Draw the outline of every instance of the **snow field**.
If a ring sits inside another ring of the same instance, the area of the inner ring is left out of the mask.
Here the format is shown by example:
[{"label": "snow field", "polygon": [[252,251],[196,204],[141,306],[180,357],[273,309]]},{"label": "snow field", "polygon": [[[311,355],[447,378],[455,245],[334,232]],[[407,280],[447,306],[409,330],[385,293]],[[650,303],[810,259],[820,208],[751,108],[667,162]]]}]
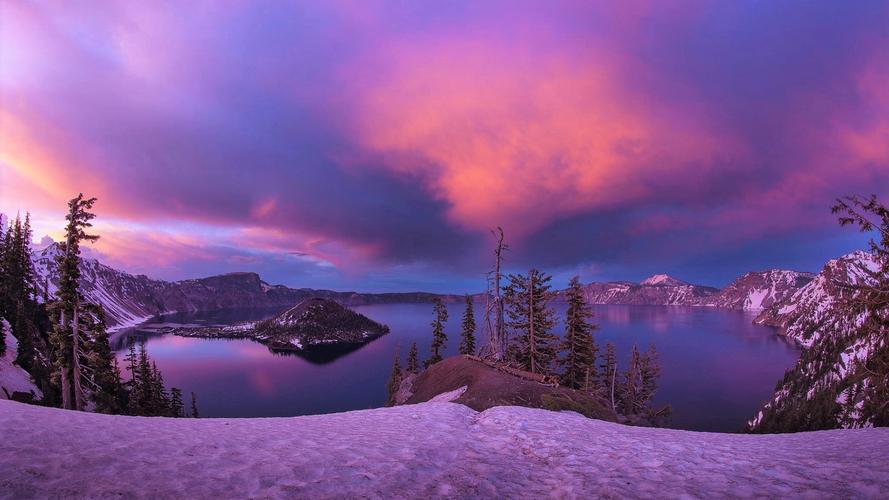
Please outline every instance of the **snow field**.
[{"label": "snow field", "polygon": [[515,407],[498,407],[479,413],[455,403],[432,403],[307,417],[248,419],[180,419],[110,416],[73,412],[0,400],[0,496],[10,498],[85,496],[94,497],[178,498],[311,497],[423,498],[428,497],[686,498],[691,497],[876,498],[889,496],[889,429],[857,429],[783,435],[736,435],[628,427],[589,419],[574,414]]}]

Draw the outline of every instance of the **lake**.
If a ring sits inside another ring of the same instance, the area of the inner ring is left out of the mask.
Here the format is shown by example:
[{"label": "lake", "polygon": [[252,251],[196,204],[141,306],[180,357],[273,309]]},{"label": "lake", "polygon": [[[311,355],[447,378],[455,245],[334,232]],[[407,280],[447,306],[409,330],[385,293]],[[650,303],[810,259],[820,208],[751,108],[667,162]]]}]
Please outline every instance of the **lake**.
[{"label": "lake", "polygon": [[[378,407],[384,404],[394,353],[400,351],[403,363],[411,343],[417,341],[422,358],[427,356],[431,337],[432,306],[428,304],[391,304],[362,306],[353,309],[389,326],[391,333],[357,349],[321,351],[310,358],[271,353],[264,345],[248,340],[186,338],[157,333],[156,328],[172,324],[226,324],[269,317],[279,311],[237,310],[168,315],[114,336],[112,342],[123,368],[127,342],[144,339],[149,353],[163,373],[167,385],[181,388],[187,399],[189,392],[196,392],[202,417],[255,417],[308,415]],[[599,305],[593,307],[600,330],[595,334],[601,350],[608,341],[615,343],[621,370],[625,368],[634,342],[643,350],[653,343],[659,352],[662,369],[656,404],[672,404],[674,428],[708,431],[738,431],[769,397],[786,369],[794,364],[800,351],[777,336],[772,328],[752,325],[752,313],[695,307]],[[447,354],[456,354],[459,343],[459,327],[463,304],[450,304],[449,311]],[[483,310],[476,306],[477,323],[481,324]],[[556,306],[561,316],[565,306]]]}]

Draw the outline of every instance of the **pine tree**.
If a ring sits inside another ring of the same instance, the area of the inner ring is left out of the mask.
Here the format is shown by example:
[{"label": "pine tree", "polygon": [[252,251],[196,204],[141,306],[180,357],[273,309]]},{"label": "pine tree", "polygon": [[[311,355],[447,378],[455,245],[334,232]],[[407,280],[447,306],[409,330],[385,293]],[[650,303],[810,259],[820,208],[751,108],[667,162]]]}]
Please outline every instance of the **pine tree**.
[{"label": "pine tree", "polygon": [[194,418],[199,418],[199,414],[197,405],[196,400],[196,394],[193,392],[191,392],[191,417]]},{"label": "pine tree", "polygon": [[104,312],[101,306],[90,304],[84,304],[84,311],[88,313],[83,316],[90,322],[84,326],[95,333],[87,345],[89,349],[86,359],[86,366],[91,372],[92,389],[91,398],[95,403],[97,412],[113,414],[121,413],[124,408],[123,388],[115,356],[111,348],[106,329]]},{"label": "pine tree", "polygon": [[410,349],[408,354],[406,372],[413,374],[419,373],[418,351],[416,342],[413,342]]},{"label": "pine tree", "polygon": [[403,376],[402,370],[400,364],[400,357],[396,351],[394,359],[393,368],[387,386],[388,393],[386,406],[394,406],[396,403],[396,396],[399,390]]},{"label": "pine tree", "polygon": [[170,402],[169,396],[166,390],[162,374],[158,369],[155,362],[152,362],[152,382],[151,401],[152,415],[165,415],[169,412]]},{"label": "pine tree", "polygon": [[427,367],[442,360],[442,350],[446,347],[447,336],[444,330],[444,326],[448,319],[448,310],[440,298],[436,297],[433,301],[433,306],[434,318],[431,324],[433,331],[433,338],[431,348],[432,355],[430,359],[425,362]]},{"label": "pine tree", "polygon": [[568,307],[566,312],[565,333],[561,349],[563,356],[558,363],[563,367],[562,384],[575,389],[589,389],[598,379],[597,369],[595,365],[598,349],[591,334],[599,327],[591,322],[593,315],[591,308],[587,303],[578,277],[574,276],[570,282],[566,295]]},{"label": "pine tree", "polygon": [[[6,232],[0,226],[0,290],[0,316],[11,323],[12,334],[19,340],[19,354],[16,359],[24,369],[29,370],[31,365],[30,360],[33,356],[34,319],[36,308],[34,293],[35,289],[35,274],[31,256],[31,239],[30,214],[26,214],[24,224],[18,215],[13,223],[9,223]],[[6,338],[0,334],[0,356],[6,352]],[[1,217],[8,221],[6,217]]]},{"label": "pine tree", "polygon": [[508,318],[507,325],[517,333],[512,351],[515,358],[523,368],[534,373],[549,374],[552,362],[555,358],[556,336],[550,332],[555,323],[554,311],[549,304],[555,294],[550,291],[551,276],[532,268],[527,275],[509,275],[509,284],[505,290],[505,300],[508,306],[507,314]]},{"label": "pine tree", "polygon": [[83,354],[80,316],[82,299],[79,288],[80,268],[80,243],[84,241],[91,242],[97,240],[99,236],[87,234],[86,230],[92,226],[90,221],[96,216],[90,212],[97,198],[85,199],[82,193],[69,202],[69,211],[66,217],[67,222],[65,241],[60,245],[62,251],[59,257],[59,286],[57,294],[59,302],[59,315],[52,338],[56,353],[56,361],[61,387],[63,408],[83,410],[83,399],[81,361]]},{"label": "pine tree", "polygon": [[128,348],[128,353],[125,358],[126,359],[127,369],[130,373],[130,380],[124,385],[128,388],[127,395],[127,412],[131,415],[141,415],[141,405],[142,397],[140,393],[142,385],[141,382],[141,376],[139,372],[139,357],[136,351],[134,342],[130,342]]},{"label": "pine tree", "polygon": [[643,409],[651,406],[657,387],[658,380],[661,372],[661,367],[658,358],[658,354],[654,345],[650,345],[647,351],[640,356],[639,373],[640,380],[638,395],[639,403]]},{"label": "pine tree", "polygon": [[27,211],[22,229],[22,237],[19,252],[19,257],[21,269],[21,279],[22,299],[27,303],[33,302],[36,298],[37,287],[36,284],[36,272],[31,257],[32,257],[31,242],[33,237],[30,220],[30,213]]},{"label": "pine tree", "polygon": [[24,301],[20,301],[17,308],[15,322],[13,330],[18,340],[18,347],[15,362],[16,364],[30,373],[32,371],[35,354],[33,340],[33,335],[34,326],[25,313]]},{"label": "pine tree", "polygon": [[184,416],[184,405],[182,399],[182,391],[178,388],[174,387],[171,388],[170,407],[170,415],[178,418]]},{"label": "pine tree", "polygon": [[[0,308],[0,317],[5,318],[10,315],[9,307],[7,303],[10,274],[7,264],[8,246],[7,237],[7,233],[4,229],[4,223],[7,219],[6,215],[0,212],[0,279]],[[6,341],[4,332],[0,331],[0,356],[4,356],[6,349]]]},{"label": "pine tree", "polygon": [[617,373],[618,369],[615,351],[615,347],[613,343],[609,342],[607,343],[602,365],[600,364],[602,381],[607,393],[613,409],[616,411],[617,407],[616,395],[617,387]]},{"label": "pine tree", "polygon": [[632,348],[631,356],[628,368],[624,374],[624,379],[621,387],[620,398],[622,409],[624,415],[635,415],[639,413],[642,406],[642,402],[640,396],[641,387],[640,354],[635,343]]},{"label": "pine tree", "polygon": [[474,317],[473,302],[471,296],[465,295],[465,301],[466,305],[462,320],[461,344],[459,350],[460,354],[467,355],[474,355],[476,350],[475,334],[476,328],[476,323]]}]

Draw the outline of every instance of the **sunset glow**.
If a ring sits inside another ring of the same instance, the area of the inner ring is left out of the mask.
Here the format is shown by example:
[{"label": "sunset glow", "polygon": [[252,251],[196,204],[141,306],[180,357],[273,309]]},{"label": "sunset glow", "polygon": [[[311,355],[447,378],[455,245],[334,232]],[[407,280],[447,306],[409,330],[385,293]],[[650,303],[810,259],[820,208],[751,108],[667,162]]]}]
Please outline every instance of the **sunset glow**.
[{"label": "sunset glow", "polygon": [[66,200],[81,191],[95,197],[103,237],[90,251],[113,266],[159,278],[178,279],[238,270],[258,271],[268,281],[296,286],[398,290],[436,287],[442,291],[475,291],[488,264],[491,227],[502,226],[513,249],[507,260],[509,267],[546,266],[559,278],[580,272],[584,279],[637,279],[658,271],[719,286],[746,270],[773,266],[815,271],[826,259],[861,246],[861,237],[837,228],[828,210],[833,198],[849,194],[889,195],[889,36],[886,4],[674,2],[448,2],[420,9],[408,1],[283,3],[201,2],[158,4],[121,3],[88,10],[75,1],[49,8],[40,3],[6,2],[0,9],[0,212],[32,212],[36,239],[60,236]]}]

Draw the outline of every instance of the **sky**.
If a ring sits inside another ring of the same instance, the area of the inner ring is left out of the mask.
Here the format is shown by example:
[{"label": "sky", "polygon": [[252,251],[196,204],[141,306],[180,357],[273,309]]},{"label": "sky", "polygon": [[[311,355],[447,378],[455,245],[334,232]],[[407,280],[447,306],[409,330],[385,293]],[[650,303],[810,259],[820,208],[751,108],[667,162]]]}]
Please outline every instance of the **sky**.
[{"label": "sky", "polygon": [[491,228],[502,225],[508,242],[507,270],[523,271],[534,265],[554,275],[557,286],[576,274],[584,281],[639,280],[661,271],[695,283],[723,286],[746,271],[779,268],[818,271],[826,260],[865,246],[866,236],[838,226],[829,209],[835,197],[856,194],[889,198],[889,10],[887,2],[491,1],[412,2],[373,0],[348,1],[32,2],[0,2],[0,212],[32,214],[36,241],[61,237],[66,201],[80,192],[96,197],[98,242],[86,251],[113,267],[164,279],[183,279],[235,271],[257,271],[266,281],[294,286],[371,291],[423,290],[458,293],[480,291],[493,258]]}]

